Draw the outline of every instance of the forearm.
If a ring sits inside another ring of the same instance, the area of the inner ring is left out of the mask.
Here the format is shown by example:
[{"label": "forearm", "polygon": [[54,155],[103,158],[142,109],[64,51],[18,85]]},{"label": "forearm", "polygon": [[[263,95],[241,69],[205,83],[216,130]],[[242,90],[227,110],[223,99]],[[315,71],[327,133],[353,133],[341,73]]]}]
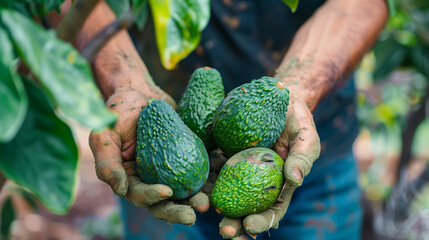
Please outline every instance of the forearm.
[{"label": "forearm", "polygon": [[[96,81],[105,99],[107,99],[116,92],[123,90],[130,90],[137,89],[150,96],[156,97],[159,93],[159,89],[155,88],[147,69],[134,46],[126,30],[121,30],[108,41],[105,45],[98,53],[91,64]],[[116,20],[116,17],[106,2],[100,1],[85,22],[78,36],[76,43],[76,47],[80,50],[99,32],[108,25]],[[154,90],[158,93],[153,93]]]},{"label": "forearm", "polygon": [[277,71],[276,76],[286,84],[289,89],[305,101],[312,111],[321,98],[342,84],[343,80],[347,79],[352,71],[360,61],[365,53],[373,46],[387,19],[388,15],[387,5],[384,0],[329,0],[299,29],[285,57]]}]

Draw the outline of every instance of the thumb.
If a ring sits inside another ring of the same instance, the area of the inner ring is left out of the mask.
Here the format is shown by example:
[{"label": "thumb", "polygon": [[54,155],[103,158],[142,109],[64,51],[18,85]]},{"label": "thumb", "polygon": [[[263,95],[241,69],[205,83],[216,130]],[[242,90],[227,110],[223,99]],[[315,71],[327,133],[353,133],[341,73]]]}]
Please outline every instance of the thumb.
[{"label": "thumb", "polygon": [[320,146],[320,140],[313,119],[312,115],[308,107],[299,102],[296,101],[293,110],[288,119],[285,131],[288,136],[289,150],[284,166],[285,180],[294,186],[298,186],[302,184],[303,179],[310,171],[314,161],[319,157],[321,147]]}]

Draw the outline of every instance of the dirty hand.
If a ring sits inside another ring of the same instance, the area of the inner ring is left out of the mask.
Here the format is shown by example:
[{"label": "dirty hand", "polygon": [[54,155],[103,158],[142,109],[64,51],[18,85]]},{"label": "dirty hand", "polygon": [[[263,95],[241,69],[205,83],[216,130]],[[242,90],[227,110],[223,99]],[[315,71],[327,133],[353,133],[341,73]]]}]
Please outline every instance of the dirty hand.
[{"label": "dirty hand", "polygon": [[267,210],[261,213],[250,215],[244,218],[234,219],[224,218],[219,225],[220,229],[220,234],[225,238],[231,238],[238,237],[246,233],[254,237],[259,233],[267,231],[271,228],[278,228],[279,221],[282,219],[286,212],[293,193],[296,187],[300,186],[304,178],[309,172],[314,161],[318,158],[320,151],[320,142],[313,120],[311,112],[307,105],[297,97],[293,96],[291,91],[291,97],[288,109],[285,129],[273,147],[276,152],[285,160],[284,173],[286,180],[283,190],[277,202]]},{"label": "dirty hand", "polygon": [[166,94],[157,89],[154,94],[148,95],[136,89],[119,90],[110,97],[106,104],[110,109],[120,115],[114,129],[108,129],[101,132],[95,132],[91,133],[89,141],[91,149],[95,158],[95,167],[98,178],[110,185],[112,189],[116,194],[124,197],[131,201],[135,206],[147,208],[155,218],[164,220],[170,223],[176,223],[190,225],[194,224],[196,219],[195,211],[204,212],[208,210],[209,206],[209,201],[208,196],[200,192],[189,199],[178,203],[168,200],[168,198],[172,196],[173,192],[171,188],[167,186],[159,184],[148,185],[142,182],[137,173],[135,157],[136,139],[137,122],[141,109],[152,97],[165,100],[172,105],[175,105],[174,101]]}]

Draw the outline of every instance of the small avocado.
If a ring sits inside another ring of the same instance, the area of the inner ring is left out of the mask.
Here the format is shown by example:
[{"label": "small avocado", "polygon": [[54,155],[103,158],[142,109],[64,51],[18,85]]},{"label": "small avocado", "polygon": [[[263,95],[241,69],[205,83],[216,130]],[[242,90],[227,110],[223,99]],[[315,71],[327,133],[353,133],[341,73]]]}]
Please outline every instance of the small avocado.
[{"label": "small avocado", "polygon": [[202,67],[195,70],[191,76],[186,89],[178,105],[177,112],[185,124],[195,133],[201,138],[208,151],[215,149],[215,145],[211,131],[212,123],[214,114],[225,95],[222,79],[220,74],[216,69],[208,67]]},{"label": "small avocado", "polygon": [[146,107],[144,107],[140,113],[137,125],[137,137],[136,156],[137,168],[139,175],[143,181],[148,184],[163,184],[172,188],[174,199],[184,199],[191,196],[199,191],[205,183],[208,177],[209,171],[209,163],[208,154],[201,139],[184,124],[178,115],[169,104],[162,100],[151,99]]},{"label": "small avocado", "polygon": [[237,218],[262,212],[266,210],[275,203],[280,193],[284,183],[283,164],[283,159],[275,152],[268,148],[257,147],[241,151],[230,158],[223,167],[215,183],[211,196],[211,202],[214,207],[226,217],[231,218]]},{"label": "small avocado", "polygon": [[216,144],[226,155],[231,156],[242,150],[254,147],[272,147],[279,137],[285,127],[286,116],[289,100],[289,92],[282,82],[275,78],[269,77],[263,77],[240,86],[232,90],[223,100],[215,114],[213,122],[213,136]]}]

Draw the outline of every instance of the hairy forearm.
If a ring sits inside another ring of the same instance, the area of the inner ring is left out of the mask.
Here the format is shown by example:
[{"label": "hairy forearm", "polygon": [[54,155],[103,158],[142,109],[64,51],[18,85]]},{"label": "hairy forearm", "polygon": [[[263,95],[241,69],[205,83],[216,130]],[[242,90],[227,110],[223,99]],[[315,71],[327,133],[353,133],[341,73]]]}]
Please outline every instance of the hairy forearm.
[{"label": "hairy forearm", "polygon": [[[153,96],[154,85],[146,67],[140,57],[131,40],[126,30],[121,30],[109,40],[99,52],[91,63],[94,75],[98,85],[105,99],[107,99],[116,92],[123,90],[139,89],[149,96]],[[89,41],[99,32],[108,25],[116,20],[116,17],[106,2],[100,1],[85,22],[78,36],[76,43],[77,50],[82,50]],[[155,88],[156,92],[160,89]]]},{"label": "hairy forearm", "polygon": [[299,29],[285,57],[277,71],[276,76],[283,81],[290,89],[307,103],[309,107],[313,110],[321,98],[342,84],[348,77],[367,51],[373,46],[388,17],[388,9],[384,0],[329,0]]}]

